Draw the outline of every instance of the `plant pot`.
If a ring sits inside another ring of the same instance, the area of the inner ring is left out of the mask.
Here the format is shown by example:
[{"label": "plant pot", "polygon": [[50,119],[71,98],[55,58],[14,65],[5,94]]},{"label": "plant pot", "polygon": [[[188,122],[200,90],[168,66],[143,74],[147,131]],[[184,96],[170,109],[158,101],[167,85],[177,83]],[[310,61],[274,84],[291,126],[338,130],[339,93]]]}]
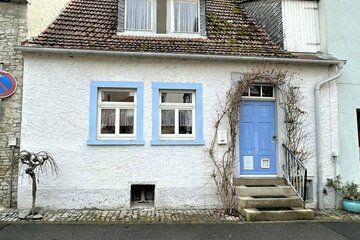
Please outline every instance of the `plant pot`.
[{"label": "plant pot", "polygon": [[360,213],[360,201],[355,200],[351,200],[345,199],[343,201],[343,206],[345,210],[352,212]]}]

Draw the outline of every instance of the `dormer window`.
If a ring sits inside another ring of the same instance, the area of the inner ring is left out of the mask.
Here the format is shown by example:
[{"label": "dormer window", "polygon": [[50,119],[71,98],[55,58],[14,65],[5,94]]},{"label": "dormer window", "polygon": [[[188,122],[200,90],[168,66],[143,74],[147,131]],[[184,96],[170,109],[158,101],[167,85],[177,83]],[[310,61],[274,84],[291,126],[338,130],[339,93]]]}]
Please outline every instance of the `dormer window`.
[{"label": "dormer window", "polygon": [[154,4],[154,0],[126,0],[125,14],[126,16],[125,20],[126,24],[126,30],[130,30],[151,31],[153,28],[153,22]]},{"label": "dormer window", "polygon": [[168,34],[172,36],[181,36],[194,37],[202,35],[205,35],[205,0],[119,0],[118,23],[118,32],[126,32],[126,34],[144,35],[161,34]]},{"label": "dormer window", "polygon": [[197,0],[174,0],[174,32],[178,32],[195,33],[199,32],[199,1]]}]

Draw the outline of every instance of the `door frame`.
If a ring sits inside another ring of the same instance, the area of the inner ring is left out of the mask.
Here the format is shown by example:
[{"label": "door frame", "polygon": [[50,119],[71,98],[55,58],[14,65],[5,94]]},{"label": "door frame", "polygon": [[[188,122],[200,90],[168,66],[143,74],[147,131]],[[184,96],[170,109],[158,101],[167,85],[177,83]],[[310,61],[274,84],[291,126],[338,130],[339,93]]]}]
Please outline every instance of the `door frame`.
[{"label": "door frame", "polygon": [[[271,98],[253,97],[242,97],[242,101],[274,102],[274,133],[276,134],[275,145],[275,155],[276,173],[273,175],[245,175],[241,174],[240,163],[240,122],[239,120],[238,132],[239,136],[237,138],[236,151],[237,157],[236,166],[235,177],[272,177],[279,176],[281,173],[281,164],[282,158],[280,157],[279,140],[280,136],[282,136],[280,132],[279,131],[279,121],[278,110],[279,106],[278,97],[278,90],[276,86],[277,85],[273,85],[274,88],[273,93],[273,97]],[[254,83],[254,85],[270,85],[272,84],[260,83]],[[241,107],[240,106],[241,102],[239,105],[239,109]]]}]

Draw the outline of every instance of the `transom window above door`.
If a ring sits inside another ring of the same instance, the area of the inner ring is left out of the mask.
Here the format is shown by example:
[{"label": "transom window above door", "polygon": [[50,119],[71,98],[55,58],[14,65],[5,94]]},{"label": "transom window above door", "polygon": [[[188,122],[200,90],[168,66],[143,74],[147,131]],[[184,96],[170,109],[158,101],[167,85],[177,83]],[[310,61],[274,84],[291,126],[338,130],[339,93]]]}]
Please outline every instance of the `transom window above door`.
[{"label": "transom window above door", "polygon": [[247,91],[244,92],[242,96],[246,98],[274,98],[274,87],[273,85],[259,84],[254,84],[250,86]]},{"label": "transom window above door", "polygon": [[179,34],[195,34],[199,35],[201,23],[203,25],[202,29],[204,29],[205,19],[205,14],[201,14],[201,9],[205,10],[205,0],[119,0],[120,2],[124,1],[124,30],[136,34],[136,32],[146,34],[146,33]]}]

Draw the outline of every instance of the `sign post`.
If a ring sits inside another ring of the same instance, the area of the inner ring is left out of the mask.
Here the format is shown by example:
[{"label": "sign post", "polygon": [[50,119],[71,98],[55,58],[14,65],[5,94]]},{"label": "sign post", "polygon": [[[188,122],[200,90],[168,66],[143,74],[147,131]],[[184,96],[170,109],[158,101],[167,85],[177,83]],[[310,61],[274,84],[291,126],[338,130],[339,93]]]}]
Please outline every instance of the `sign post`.
[{"label": "sign post", "polygon": [[17,85],[16,79],[9,73],[5,71],[1,70],[0,71],[0,99],[5,98],[10,96],[16,91]]}]

